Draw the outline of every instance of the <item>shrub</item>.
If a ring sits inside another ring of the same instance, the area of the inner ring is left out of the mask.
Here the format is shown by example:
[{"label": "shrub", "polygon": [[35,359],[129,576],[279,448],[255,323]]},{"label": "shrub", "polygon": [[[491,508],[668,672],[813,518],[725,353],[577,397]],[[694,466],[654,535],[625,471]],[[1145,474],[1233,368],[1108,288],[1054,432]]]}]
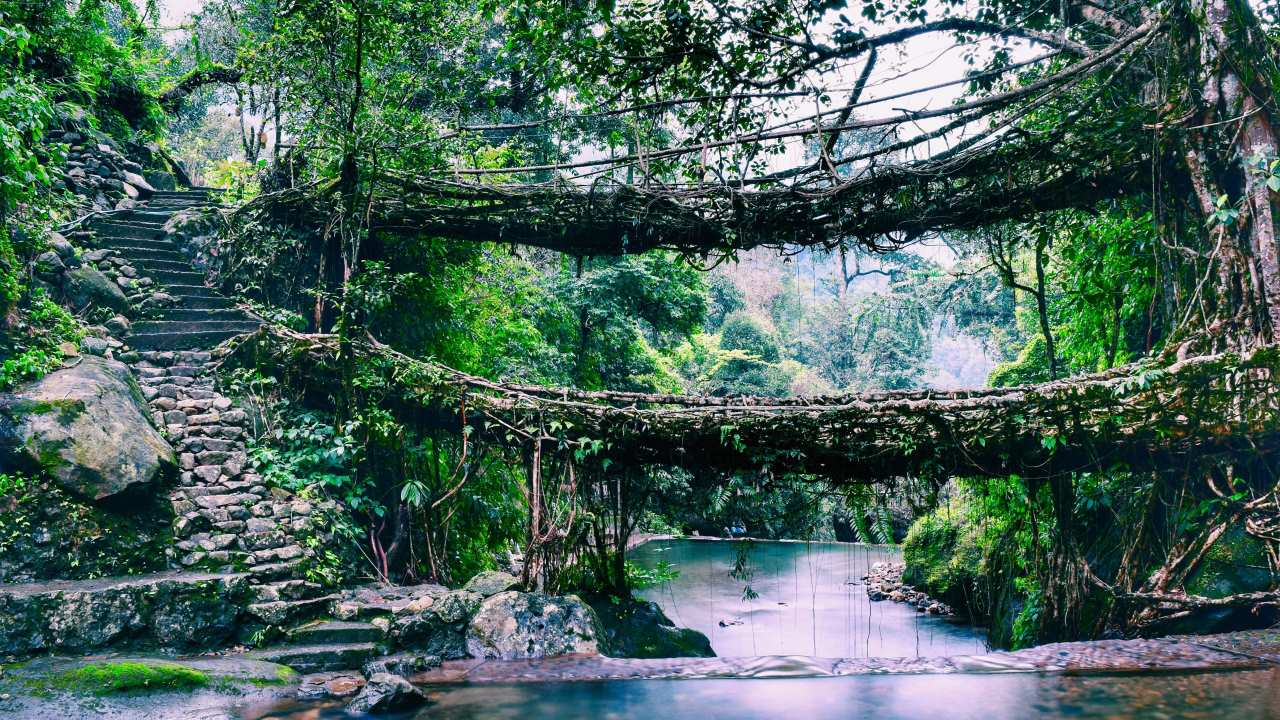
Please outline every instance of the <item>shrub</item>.
[{"label": "shrub", "polygon": [[949,503],[919,518],[911,525],[904,542],[903,553],[905,565],[904,582],[954,605],[967,607],[977,588],[983,565],[983,551],[980,544],[980,532],[978,526],[970,521],[964,499],[954,499]]}]

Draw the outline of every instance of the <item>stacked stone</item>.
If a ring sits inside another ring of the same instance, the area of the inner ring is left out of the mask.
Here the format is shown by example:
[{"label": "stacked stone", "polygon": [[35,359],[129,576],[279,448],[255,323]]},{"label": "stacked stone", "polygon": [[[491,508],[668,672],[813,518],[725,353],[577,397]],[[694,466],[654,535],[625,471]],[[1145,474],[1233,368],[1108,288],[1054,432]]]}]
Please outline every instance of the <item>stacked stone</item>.
[{"label": "stacked stone", "polygon": [[144,177],[144,168],[124,156],[109,138],[89,128],[78,128],[73,130],[54,129],[46,134],[46,143],[66,145],[66,163],[62,177],[54,181],[54,188],[68,190],[84,198],[87,204],[96,210],[128,209],[133,207],[137,200],[146,198],[156,190]]},{"label": "stacked stone", "polygon": [[209,351],[129,352],[122,358],[131,363],[153,415],[156,426],[163,429],[179,458],[180,480],[171,497],[175,514],[175,565],[185,568],[206,568],[224,571],[247,570],[251,576],[257,602],[247,608],[269,625],[289,621],[307,607],[316,604],[320,585],[301,579],[303,566],[311,552],[303,547],[299,539],[312,531],[314,505],[281,488],[268,488],[261,477],[248,468],[245,442],[250,421],[246,413],[213,387],[213,372],[218,362]]}]

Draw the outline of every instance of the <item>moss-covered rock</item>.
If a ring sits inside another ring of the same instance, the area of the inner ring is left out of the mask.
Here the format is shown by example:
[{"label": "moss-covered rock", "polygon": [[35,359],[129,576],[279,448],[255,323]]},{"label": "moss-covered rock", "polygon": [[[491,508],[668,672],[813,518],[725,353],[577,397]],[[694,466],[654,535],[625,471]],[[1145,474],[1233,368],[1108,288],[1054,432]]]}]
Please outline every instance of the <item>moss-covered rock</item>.
[{"label": "moss-covered rock", "polygon": [[519,580],[509,573],[493,570],[479,572],[464,585],[463,589],[480,595],[486,598],[496,594],[517,588],[519,584]]},{"label": "moss-covered rock", "polygon": [[715,653],[707,637],[696,630],[676,627],[656,603],[634,599],[625,600],[610,596],[606,597],[593,597],[589,601],[598,618],[606,640],[607,654],[613,657],[638,658],[713,657]]},{"label": "moss-covered rock", "polygon": [[131,308],[128,298],[116,283],[107,278],[103,273],[86,264],[66,272],[64,279],[64,287],[68,303],[77,310],[84,310],[95,307],[104,307],[122,313],[129,313]]},{"label": "moss-covered rock", "polygon": [[1193,594],[1216,598],[1247,592],[1270,590],[1280,578],[1275,577],[1269,568],[1265,544],[1261,541],[1247,535],[1242,528],[1237,527],[1228,532],[1213,546],[1188,584],[1188,591]]},{"label": "moss-covered rock", "polygon": [[44,472],[70,492],[89,500],[99,501],[129,493],[135,494],[171,475],[177,466],[172,448],[149,423],[145,399],[127,367],[120,362],[84,355],[75,366],[53,372],[41,379],[0,396],[0,472]]},{"label": "moss-covered rock", "polygon": [[208,684],[210,679],[207,673],[181,664],[159,661],[146,662],[134,660],[92,663],[61,672],[52,678],[53,684],[60,689],[98,694],[110,694],[124,692],[166,690],[200,687]]}]

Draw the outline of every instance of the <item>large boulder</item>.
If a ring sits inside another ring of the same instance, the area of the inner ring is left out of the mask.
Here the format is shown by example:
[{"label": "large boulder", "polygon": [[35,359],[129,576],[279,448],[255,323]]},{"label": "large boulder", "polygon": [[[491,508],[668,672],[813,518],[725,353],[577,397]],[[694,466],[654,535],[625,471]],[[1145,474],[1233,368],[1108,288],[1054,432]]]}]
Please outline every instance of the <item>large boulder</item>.
[{"label": "large boulder", "polygon": [[407,605],[397,610],[392,618],[391,636],[399,646],[448,659],[464,658],[468,653],[468,634],[469,622],[480,607],[482,598],[479,594],[463,590],[443,590],[433,594],[423,594],[416,597]]},{"label": "large boulder", "polygon": [[70,493],[96,502],[142,488],[159,481],[176,466],[173,450],[149,423],[142,393],[126,366],[116,361],[83,355],[75,366],[58,370],[11,393],[0,394],[0,470],[44,471]]},{"label": "large boulder", "polygon": [[134,193],[130,196],[138,195],[145,199],[151,196],[155,191],[154,187],[141,175],[126,170],[122,174],[123,179],[126,184],[134,189]]},{"label": "large boulder", "polygon": [[66,273],[64,280],[67,299],[77,311],[92,307],[106,307],[118,312],[128,313],[130,309],[129,300],[118,286],[98,270],[87,265],[83,265]]},{"label": "large boulder", "polygon": [[467,650],[476,658],[515,659],[542,658],[570,654],[599,655],[604,637],[594,611],[576,596],[549,596],[544,594],[506,591],[486,599],[472,619],[467,631]]}]

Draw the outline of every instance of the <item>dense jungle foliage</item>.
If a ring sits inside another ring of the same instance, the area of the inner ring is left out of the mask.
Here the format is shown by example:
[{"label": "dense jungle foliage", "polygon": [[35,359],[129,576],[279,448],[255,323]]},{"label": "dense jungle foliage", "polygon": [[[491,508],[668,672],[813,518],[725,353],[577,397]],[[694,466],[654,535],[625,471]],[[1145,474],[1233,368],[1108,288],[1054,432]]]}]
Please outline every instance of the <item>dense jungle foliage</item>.
[{"label": "dense jungle foliage", "polygon": [[[263,411],[251,456],[261,473],[283,486],[338,500],[347,509],[326,581],[352,572],[397,580],[457,581],[545,544],[546,583],[624,591],[634,578],[617,544],[640,532],[722,534],[737,526],[753,536],[902,541],[915,582],[992,622],[1001,645],[1093,635],[1154,620],[1092,587],[1071,562],[1084,557],[1089,574],[1138,587],[1156,572],[1211,598],[1274,588],[1275,544],[1218,527],[1260,493],[1251,473],[1268,474],[1269,465],[1141,474],[1106,466],[1065,479],[911,477],[887,486],[848,485],[754,468],[728,473],[592,463],[591,441],[550,426],[536,430],[567,448],[545,509],[533,484],[542,451],[473,443],[468,428],[444,430],[390,409],[383,369],[362,365],[349,347],[365,339],[493,381],[641,393],[779,397],[978,384],[1006,386],[1055,380],[1171,354],[1241,299],[1205,289],[1220,239],[1238,224],[1244,187],[1226,180],[1202,218],[1193,180],[1173,176],[1145,149],[1156,117],[1134,97],[1159,90],[1173,106],[1191,71],[1140,61],[1088,77],[1010,111],[1016,140],[1070,125],[1070,140],[1020,156],[1014,140],[992,177],[1019,163],[1103,167],[1101,152],[1138,158],[1149,171],[1129,189],[1024,213],[1001,209],[942,230],[857,234],[787,250],[732,248],[718,255],[682,248],[596,256],[512,243],[501,229],[463,241],[434,229],[376,227],[378,202],[408,202],[381,183],[409,186],[465,166],[489,188],[526,181],[591,189],[603,174],[555,180],[573,164],[640,155],[641,161],[604,167],[612,183],[685,182],[772,172],[783,159],[817,168],[836,155],[875,153],[907,158],[890,133],[861,128],[828,139],[823,128],[863,118],[854,100],[788,150],[782,141],[708,160],[705,145],[757,131],[771,105],[735,99],[753,93],[832,98],[802,88],[811,71],[884,28],[911,28],[962,13],[959,1],[757,4],[530,2],[517,5],[480,0],[212,0],[169,33],[154,2],[0,1],[0,305],[0,390],[41,375],[61,363],[60,344],[77,341],[81,322],[33,286],[29,267],[49,232],[77,212],[55,185],[61,149],[41,137],[64,117],[79,117],[123,144],[158,143],[194,182],[226,188],[230,211],[207,254],[217,281],[273,321],[299,332],[336,333],[343,345],[341,381],[326,398],[304,393],[285,372],[244,366],[226,384]],[[1077,7],[1070,17],[1040,3],[982,0],[975,23],[955,28],[967,42],[1003,23],[1022,30],[972,45],[958,103],[1041,81],[1068,67],[1071,43],[1056,43],[1055,57],[1013,72],[1028,54],[1017,42],[1058,34],[1084,44],[1104,23]],[[1154,10],[1170,18],[1170,47],[1206,32],[1195,2],[1121,6],[1114,22],[1132,31]],[[1276,48],[1275,8],[1231,2],[1231,10],[1262,28],[1258,47]],[[1243,159],[1225,142],[1205,143],[1224,158],[1218,177],[1245,161],[1280,186],[1272,156]],[[461,218],[467,195],[434,189],[445,220]],[[787,43],[823,23],[834,27],[832,45]],[[643,160],[644,152],[693,142],[702,152]],[[278,197],[305,198],[306,214],[272,203]],[[1278,71],[1259,57],[1259,88]],[[1226,496],[1203,486],[1204,475],[1226,482]],[[1077,108],[1096,105],[1106,117],[1081,117]],[[1076,188],[1111,187],[1081,176]],[[987,187],[964,179],[957,194]]]}]

